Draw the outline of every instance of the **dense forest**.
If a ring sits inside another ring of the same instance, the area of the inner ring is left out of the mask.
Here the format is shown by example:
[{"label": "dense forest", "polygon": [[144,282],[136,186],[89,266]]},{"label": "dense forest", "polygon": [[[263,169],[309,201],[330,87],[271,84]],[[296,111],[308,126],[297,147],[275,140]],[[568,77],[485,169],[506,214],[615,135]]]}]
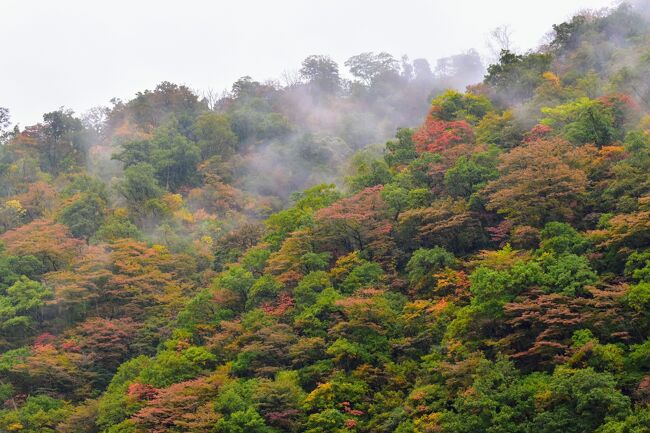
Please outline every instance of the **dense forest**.
[{"label": "dense forest", "polygon": [[485,71],[475,50],[440,60],[433,67],[425,60],[368,52],[347,59],[348,80],[328,55],[309,56],[282,84],[242,77],[225,94],[200,93],[170,81],[78,116],[65,108],[46,114],[37,125],[11,128],[10,110],[0,107],[0,432],[127,433],[371,433],[650,433],[650,22],[644,13],[625,4],[602,11],[587,11],[553,27],[543,45],[524,54],[505,49]]}]

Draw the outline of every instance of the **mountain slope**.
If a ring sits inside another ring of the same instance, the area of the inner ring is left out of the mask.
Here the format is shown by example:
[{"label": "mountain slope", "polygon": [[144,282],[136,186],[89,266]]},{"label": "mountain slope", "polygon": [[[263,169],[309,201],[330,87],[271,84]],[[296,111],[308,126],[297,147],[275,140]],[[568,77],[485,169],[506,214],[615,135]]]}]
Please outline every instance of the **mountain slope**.
[{"label": "mountain slope", "polygon": [[[483,81],[465,91],[435,91],[428,114],[418,112],[435,83],[420,61],[412,76],[383,54],[350,58],[350,66],[374,66],[373,73],[346,85],[326,57],[312,57],[303,64],[306,82],[280,88],[243,78],[229,95],[216,101],[200,99],[187,88],[166,83],[81,121],[65,110],[45,115],[44,123],[7,135],[1,153],[0,348],[0,431],[49,432],[328,432],[650,432],[650,119],[647,74],[650,27],[642,15],[626,5],[598,13],[585,13],[554,27],[552,41],[535,52],[520,54],[503,51]],[[385,130],[409,124],[417,116],[424,117],[418,128],[400,128],[381,150],[363,145],[383,137]]]}]

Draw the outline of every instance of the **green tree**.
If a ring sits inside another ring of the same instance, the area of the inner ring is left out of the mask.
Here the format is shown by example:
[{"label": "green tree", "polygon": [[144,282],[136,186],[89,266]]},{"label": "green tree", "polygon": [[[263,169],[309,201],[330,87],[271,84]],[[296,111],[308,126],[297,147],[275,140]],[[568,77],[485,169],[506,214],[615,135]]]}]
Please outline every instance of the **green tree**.
[{"label": "green tree", "polygon": [[445,172],[444,179],[444,183],[447,190],[453,197],[468,197],[486,185],[488,181],[492,180],[498,177],[498,172],[497,168],[498,160],[498,151],[495,147],[488,151],[473,154],[472,157],[462,156],[456,161],[454,165]]},{"label": "green tree", "polygon": [[40,309],[44,306],[46,301],[51,298],[53,294],[51,290],[38,282],[30,280],[23,276],[6,290],[5,294],[0,296],[0,323],[1,335],[12,338],[24,336],[31,331],[35,330],[34,326],[40,319]]},{"label": "green tree", "polygon": [[398,69],[399,65],[396,59],[390,54],[385,52],[381,52],[377,54],[370,52],[365,52],[350,58],[343,63],[349,68],[351,74],[367,85],[371,85],[379,79],[384,77],[398,74]]},{"label": "green tree", "polygon": [[86,136],[84,128],[80,119],[76,118],[71,110],[60,109],[43,115],[44,124],[38,126],[40,130],[37,144],[40,150],[39,154],[42,169],[55,175],[83,164],[86,160]]},{"label": "green tree", "polygon": [[580,255],[585,253],[590,246],[587,238],[581,234],[570,225],[566,223],[556,222],[548,222],[540,233],[541,237],[540,250],[547,252],[551,252],[557,254],[563,254],[568,253]]},{"label": "green tree", "polygon": [[433,116],[441,120],[449,121],[460,120],[466,120],[472,124],[479,122],[488,112],[492,110],[492,105],[489,99],[482,95],[475,95],[471,93],[462,94],[454,90],[448,90],[444,93],[431,101]]},{"label": "green tree", "polygon": [[106,216],[101,225],[97,230],[94,238],[108,242],[111,242],[119,239],[126,238],[141,239],[141,234],[137,227],[124,215],[116,214]]},{"label": "green tree", "polygon": [[408,128],[399,128],[396,134],[396,139],[386,142],[386,151],[384,155],[384,158],[387,164],[392,168],[409,164],[412,160],[416,159],[418,155],[415,149],[415,146],[412,140],[413,130]]},{"label": "green tree", "polygon": [[543,108],[542,111],[546,116],[540,123],[562,130],[564,136],[573,143],[578,144],[592,143],[601,146],[610,144],[613,140],[622,138],[621,133],[614,128],[615,119],[612,109],[600,101],[590,99],[585,97],[553,108]]},{"label": "green tree", "polygon": [[340,89],[340,81],[338,64],[328,56],[322,55],[311,55],[302,61],[302,66],[299,72],[302,78],[306,80],[312,86],[319,91],[328,94],[334,94]]},{"label": "green tree", "polygon": [[551,54],[541,53],[531,53],[519,55],[507,50],[502,50],[498,62],[488,66],[484,82],[494,88],[495,97],[502,105],[511,104],[514,102],[520,102],[532,97],[534,90],[541,82],[542,78],[542,74],[548,70],[552,59]]},{"label": "green tree", "polygon": [[419,249],[415,251],[409,260],[406,267],[410,284],[417,288],[430,287],[435,283],[434,273],[443,269],[454,265],[456,261],[454,255],[442,247],[435,247],[431,249]]},{"label": "green tree", "polygon": [[169,190],[175,190],[184,185],[193,185],[197,179],[197,172],[196,167],[201,157],[201,150],[198,145],[189,139],[182,131],[183,127],[177,118],[173,117],[154,130],[153,139],[137,140],[122,144],[121,151],[113,155],[113,158],[123,162],[127,170],[134,166],[143,166],[140,164],[148,164],[154,169],[156,177],[159,183]]},{"label": "green tree", "polygon": [[154,169],[150,164],[144,163],[140,163],[130,167],[125,170],[123,179],[117,185],[118,192],[126,199],[128,204],[133,208],[138,209],[149,200],[161,198],[163,194],[163,190],[158,184],[156,178]]},{"label": "green tree", "polygon": [[58,217],[59,222],[63,223],[70,229],[70,233],[75,237],[87,240],[91,238],[97,231],[102,224],[105,217],[105,211],[106,203],[99,195],[92,193],[86,193],[73,202],[62,209]]},{"label": "green tree", "polygon": [[195,121],[193,127],[193,132],[197,139],[197,143],[201,150],[201,159],[206,159],[214,155],[218,155],[222,158],[228,158],[237,150],[238,138],[232,130],[230,119],[227,115],[211,112],[200,115]]},{"label": "green tree", "polygon": [[246,304],[248,308],[259,305],[265,302],[269,302],[275,300],[283,288],[283,285],[273,277],[268,275],[264,275],[257,280],[250,288],[247,293]]}]

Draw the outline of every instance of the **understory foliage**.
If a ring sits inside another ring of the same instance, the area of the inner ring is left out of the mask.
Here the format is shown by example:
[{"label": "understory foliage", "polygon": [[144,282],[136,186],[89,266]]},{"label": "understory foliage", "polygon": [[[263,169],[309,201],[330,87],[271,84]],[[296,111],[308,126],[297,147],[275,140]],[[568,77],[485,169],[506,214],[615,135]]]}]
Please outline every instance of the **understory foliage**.
[{"label": "understory foliage", "polygon": [[[436,88],[433,71],[421,60],[399,62],[387,53],[363,53],[345,62],[355,79],[349,82],[339,77],[338,66],[327,56],[309,56],[300,71],[301,79],[285,87],[241,78],[225,98],[200,98],[186,87],[168,83],[80,119],[65,109],[44,115],[44,123],[1,134],[0,160],[0,432],[129,433],[366,433],[385,432],[406,433],[638,433],[650,431],[650,101],[647,21],[624,4],[601,13],[586,12],[554,27],[550,44],[526,54],[504,51],[482,81],[463,92]],[[367,145],[382,134],[372,125],[382,111],[400,130],[382,149]],[[327,109],[341,117],[325,119],[319,131],[311,122]],[[431,92],[429,111],[415,100]],[[304,112],[304,97],[323,111]]]}]

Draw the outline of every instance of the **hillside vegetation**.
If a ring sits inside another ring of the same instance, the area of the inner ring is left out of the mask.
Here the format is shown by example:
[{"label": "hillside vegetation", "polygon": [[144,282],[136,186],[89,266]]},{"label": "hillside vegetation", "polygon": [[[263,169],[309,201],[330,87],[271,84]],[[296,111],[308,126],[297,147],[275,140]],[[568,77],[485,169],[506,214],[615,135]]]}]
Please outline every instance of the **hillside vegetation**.
[{"label": "hillside vegetation", "polygon": [[345,433],[642,433],[650,431],[650,26],[642,13],[626,5],[600,12],[585,12],[553,27],[547,44],[525,54],[505,50],[485,74],[475,51],[440,60],[433,71],[424,59],[398,61],[387,53],[363,53],[344,62],[354,79],[342,79],[338,65],[325,55],[305,59],[298,77],[287,76],[285,85],[242,77],[226,95],[198,95],[187,87],[166,82],[127,101],[113,100],[111,107],[97,107],[81,118],[64,109],[45,114],[40,124],[10,130],[8,109],[0,109],[0,416],[0,432],[50,433]]}]

